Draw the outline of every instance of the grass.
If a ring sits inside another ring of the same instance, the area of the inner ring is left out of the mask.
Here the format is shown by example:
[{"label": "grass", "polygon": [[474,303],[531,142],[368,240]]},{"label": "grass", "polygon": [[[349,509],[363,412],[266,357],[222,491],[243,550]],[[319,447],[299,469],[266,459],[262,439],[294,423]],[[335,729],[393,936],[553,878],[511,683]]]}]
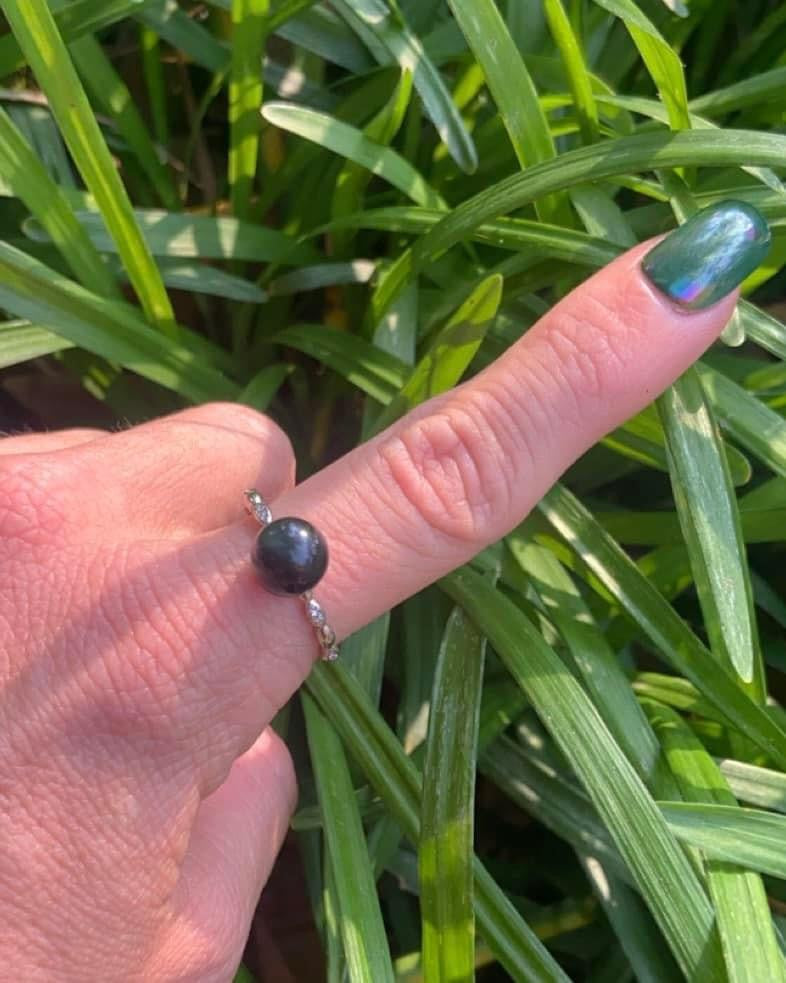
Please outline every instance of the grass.
[{"label": "grass", "polygon": [[296,831],[330,981],[607,980],[785,981],[786,684],[783,552],[786,497],[786,273],[786,17],[776,1],[626,0],[208,0],[0,0],[8,32],[0,37],[0,361],[4,378],[54,376],[80,386],[111,415],[133,421],[190,402],[236,399],[271,413],[291,433],[304,477],[416,405],[486,366],[565,293],[632,243],[669,228],[697,208],[731,195],[757,205],[773,226],[774,244],[721,343],[658,402],[595,446],[507,539],[347,640],[340,665],[317,666],[286,721],[302,789]]}]

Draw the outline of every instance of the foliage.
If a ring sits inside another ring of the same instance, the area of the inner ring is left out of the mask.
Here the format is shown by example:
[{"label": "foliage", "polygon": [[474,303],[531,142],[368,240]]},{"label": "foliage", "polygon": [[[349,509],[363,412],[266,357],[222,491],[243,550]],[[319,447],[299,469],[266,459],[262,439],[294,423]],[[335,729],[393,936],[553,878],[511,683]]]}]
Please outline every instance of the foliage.
[{"label": "foliage", "polygon": [[130,421],[192,401],[234,398],[272,413],[292,435],[304,476],[436,392],[471,376],[513,343],[553,303],[625,247],[668,228],[694,209],[730,196],[755,203],[774,228],[771,258],[752,276],[725,339],[742,350],[718,345],[661,400],[595,446],[507,539],[347,641],[339,666],[317,665],[287,734],[298,755],[302,801],[295,820],[331,980],[567,980],[786,980],[779,914],[786,903],[786,746],[783,551],[786,502],[786,329],[778,317],[786,252],[786,15],[776,0],[639,0],[207,0],[0,0],[9,32],[0,37],[0,222],[0,364],[6,371],[59,372]]}]

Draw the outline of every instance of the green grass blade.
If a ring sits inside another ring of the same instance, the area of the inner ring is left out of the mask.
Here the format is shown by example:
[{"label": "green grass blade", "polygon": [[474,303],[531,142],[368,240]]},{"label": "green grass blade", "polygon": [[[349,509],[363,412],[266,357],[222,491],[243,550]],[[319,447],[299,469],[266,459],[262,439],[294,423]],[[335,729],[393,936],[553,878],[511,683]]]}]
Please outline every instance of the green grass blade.
[{"label": "green grass blade", "polygon": [[466,609],[524,691],[581,781],[635,879],[637,885],[687,977],[697,973],[707,978],[719,970],[721,957],[714,931],[712,913],[704,891],[684,854],[665,825],[652,798],[581,687],[522,612],[475,573],[465,567],[440,581],[450,595]]},{"label": "green grass blade", "polygon": [[781,167],[786,156],[786,137],[779,134],[739,130],[714,130],[673,133],[642,134],[605,141],[561,154],[558,159],[541,162],[486,188],[475,196],[465,200],[425,236],[418,246],[418,257],[432,257],[470,234],[482,223],[535,201],[544,196],[586,182],[663,167],[753,165]]},{"label": "green grass blade", "polygon": [[128,88],[103,51],[99,43],[93,37],[82,37],[68,45],[69,49],[79,72],[94,101],[114,122],[119,133],[126,142],[153,186],[162,204],[169,210],[176,211],[180,209],[180,200],[170,172],[162,162]]},{"label": "green grass blade", "polygon": [[29,146],[4,110],[0,107],[0,163],[4,179],[9,185],[12,193],[19,197],[41,223],[77,278],[89,289],[102,295],[120,297],[119,291],[111,274],[76,217],[67,199],[58,185],[52,180],[37,156]]},{"label": "green grass blade", "polygon": [[224,72],[229,66],[231,55],[229,47],[223,44],[179,7],[176,0],[152,0],[136,15],[138,20],[154,31],[176,49],[184,53],[197,64],[216,74]]},{"label": "green grass blade", "polygon": [[[418,842],[421,777],[412,761],[371,703],[359,683],[338,665],[329,667],[316,664],[306,684],[348,749],[407,836],[414,843]],[[567,978],[476,857],[474,864],[475,882],[475,909],[479,931],[502,965],[517,983],[568,983]]]},{"label": "green grass blade", "polygon": [[551,525],[668,661],[692,682],[706,699],[716,707],[723,717],[782,765],[786,765],[786,734],[765,711],[751,700],[739,687],[734,677],[715,660],[673,608],[653,586],[613,539],[602,530],[590,514],[567,489],[558,484],[541,501],[539,508]]},{"label": "green grass blade", "polygon": [[594,621],[591,613],[570,576],[552,552],[514,532],[506,538],[506,544],[516,562],[527,575],[531,585],[545,607],[547,613],[565,640],[579,674],[615,739],[647,783],[651,782],[659,751],[658,744],[612,648]]},{"label": "green grass blade", "polygon": [[262,60],[267,32],[266,18],[269,12],[269,0],[232,0],[232,56],[229,83],[229,122],[230,126],[228,172],[232,213],[239,218],[247,218],[257,167],[260,127],[258,114],[263,100]]},{"label": "green grass blade", "polygon": [[147,89],[155,138],[161,146],[167,146],[169,142],[169,124],[166,85],[162,66],[159,36],[147,26],[139,24],[140,49],[142,60],[142,68]]},{"label": "green grass blade", "polygon": [[388,403],[402,386],[407,368],[400,360],[359,337],[320,325],[293,325],[277,333],[272,339],[276,342],[305,352],[328,366],[382,404]]},{"label": "green grass blade", "polygon": [[[151,209],[134,211],[135,219],[145,238],[148,248],[154,256],[173,258],[244,260],[289,265],[314,262],[319,256],[311,247],[298,244],[296,240],[281,231],[228,217],[218,217],[196,214],[181,214]],[[101,251],[116,252],[118,247],[107,230],[101,215],[94,212],[79,212],[78,217],[94,245]],[[25,225],[26,234],[37,237],[36,228],[31,222]]]},{"label": "green grass blade", "polygon": [[786,817],[761,810],[722,805],[667,802],[661,802],[660,807],[671,828],[677,836],[711,856],[780,878],[786,878],[786,852],[783,847],[786,837]]},{"label": "green grass blade", "polygon": [[642,57],[668,111],[672,128],[676,130],[690,128],[685,77],[680,58],[652,23],[632,0],[593,0],[601,7],[622,19]]},{"label": "green grass blade", "polygon": [[742,445],[777,474],[786,476],[786,423],[781,416],[760,400],[727,377],[700,362],[697,367],[704,388],[722,425]]},{"label": "green grass blade", "polygon": [[423,933],[423,960],[426,981],[472,980],[474,974],[475,952],[474,914],[472,905],[475,769],[485,648],[485,640],[457,607],[450,617],[442,643],[435,673],[424,768],[419,857],[420,902]]},{"label": "green grass blade", "polygon": [[786,774],[732,759],[722,759],[718,763],[722,773],[729,784],[733,793],[737,798],[760,808],[786,813]]},{"label": "green grass blade", "polygon": [[563,61],[573,97],[573,102],[579,121],[580,132],[584,143],[592,143],[599,139],[600,134],[598,113],[591,82],[581,47],[561,0],[544,0],[543,8],[553,37]]},{"label": "green grass blade", "polygon": [[[451,9],[486,79],[489,90],[498,108],[521,168],[554,158],[555,149],[546,117],[540,105],[533,80],[515,44],[494,0],[449,0]],[[551,221],[560,214],[565,215],[565,204],[557,198],[540,201],[540,218]]]},{"label": "green grass blade", "polygon": [[178,328],[179,341],[164,337],[158,330],[149,326],[135,309],[117,301],[105,299],[68,280],[24,253],[0,241],[0,305],[6,310],[50,330],[69,342],[124,367],[196,402],[218,399],[234,399],[238,389],[205,359],[205,340],[192,336],[196,344],[189,344],[185,333]]},{"label": "green grass blade", "polygon": [[4,368],[73,347],[72,343],[47,329],[25,320],[0,322],[0,368]]},{"label": "green grass blade", "polygon": [[627,957],[634,972],[637,983],[680,983],[684,979],[668,949],[650,914],[635,891],[603,865],[597,857],[579,851],[579,859],[585,872]]},{"label": "green grass blade", "polygon": [[421,41],[409,29],[399,11],[379,0],[336,0],[334,5],[349,24],[353,25],[366,42],[376,58],[383,64],[390,58],[398,62],[401,68],[412,73],[414,86],[421,98],[425,110],[451,156],[464,171],[471,173],[476,169],[478,161],[473,141],[438,71],[425,51]]},{"label": "green grass blade", "polygon": [[302,698],[307,727],[308,742],[315,775],[320,805],[325,819],[324,830],[339,909],[340,926],[350,979],[354,983],[366,983],[370,980],[393,983],[394,974],[376,890],[375,880],[349,771],[341,743],[334,730],[308,695],[303,694]]},{"label": "green grass blade", "polygon": [[174,315],[165,289],[143,237],[135,222],[130,202],[118,175],[98,125],[51,13],[44,0],[3,0],[2,8],[16,37],[48,100],[62,133],[89,190],[93,194],[117,246],[135,290],[149,319],[170,335],[174,334]]},{"label": "green grass blade", "polygon": [[[50,4],[59,31],[64,40],[71,41],[87,33],[95,32],[138,11],[152,0],[102,0],[101,4],[92,0],[78,0],[65,4],[60,0],[59,9],[55,9],[55,3]],[[4,78],[23,68],[26,63],[26,58],[17,39],[11,34],[5,34],[0,39],[0,78]]]},{"label": "green grass blade", "polygon": [[473,359],[495,316],[501,299],[503,280],[499,275],[493,275],[483,281],[470,295],[439,333],[428,350],[419,361],[399,393],[394,397],[375,423],[374,432],[379,432],[417,405],[457,384]]},{"label": "green grass blade", "polygon": [[721,439],[698,373],[691,367],[657,401],[659,415],[666,437],[673,495],[688,549],[695,582],[713,654],[739,677],[755,700],[762,704],[767,694],[754,610],[751,585],[737,504]]},{"label": "green grass blade", "polygon": [[[754,983],[761,980],[783,983],[786,978],[784,963],[775,936],[766,894],[761,878],[753,872],[724,861],[709,860],[706,869],[709,890],[715,907],[729,983]],[[708,803],[736,807],[737,803],[718,767],[690,728],[673,710],[652,701],[644,701],[644,707],[663,746],[668,764],[686,802]]]},{"label": "green grass blade", "polygon": [[446,206],[440,195],[434,191],[412,165],[394,150],[370,140],[363,132],[324,113],[289,103],[271,101],[265,104],[261,114],[270,123],[311,141],[355,162],[383,178],[418,204],[444,210]]},{"label": "green grass blade", "polygon": [[255,408],[261,412],[265,412],[283,383],[294,369],[293,365],[286,363],[274,363],[263,368],[253,376],[249,382],[237,396],[237,401]]}]

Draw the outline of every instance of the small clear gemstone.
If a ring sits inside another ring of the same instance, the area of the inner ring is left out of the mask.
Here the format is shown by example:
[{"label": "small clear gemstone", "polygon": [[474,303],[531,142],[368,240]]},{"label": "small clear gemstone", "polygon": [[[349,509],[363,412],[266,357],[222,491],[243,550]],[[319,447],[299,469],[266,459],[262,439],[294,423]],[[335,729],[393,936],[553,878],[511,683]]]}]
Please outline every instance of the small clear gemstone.
[{"label": "small clear gemstone", "polygon": [[328,649],[335,645],[336,637],[334,630],[328,624],[323,624],[319,630],[320,641],[323,646]]},{"label": "small clear gemstone", "polygon": [[323,657],[324,661],[332,662],[336,661],[339,657],[340,653],[339,646],[333,645],[326,651]]},{"label": "small clear gemstone", "polygon": [[258,521],[263,525],[269,525],[272,521],[272,514],[271,510],[260,494],[254,490],[250,490],[246,492],[246,497],[249,509]]},{"label": "small clear gemstone", "polygon": [[307,614],[312,625],[318,628],[322,627],[326,621],[326,614],[319,602],[312,598],[308,601],[306,606]]}]

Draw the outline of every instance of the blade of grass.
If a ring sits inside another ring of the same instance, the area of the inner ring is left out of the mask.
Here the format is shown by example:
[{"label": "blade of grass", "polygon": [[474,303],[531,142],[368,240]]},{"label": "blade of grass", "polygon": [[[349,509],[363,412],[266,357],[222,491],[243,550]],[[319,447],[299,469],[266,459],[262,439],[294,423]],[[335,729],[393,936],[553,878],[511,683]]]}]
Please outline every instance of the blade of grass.
[{"label": "blade of grass", "polygon": [[321,809],[325,819],[324,831],[339,910],[339,922],[350,980],[354,983],[366,983],[370,980],[393,983],[394,975],[364,831],[358,810],[348,766],[341,743],[333,728],[307,694],[301,696],[306,720],[308,740]]},{"label": "blade of grass", "polygon": [[660,807],[671,828],[678,837],[714,857],[780,878],[786,878],[786,853],[783,848],[786,836],[786,816],[773,814],[762,810],[715,804],[660,802]]},{"label": "blade of grass", "polygon": [[167,338],[146,323],[138,311],[128,305],[93,294],[6,243],[0,242],[0,305],[7,311],[36,323],[78,346],[130,370],[196,402],[220,399],[234,399],[238,388],[206,359],[207,342],[178,328],[178,340]]},{"label": "blade of grass", "polygon": [[601,529],[586,509],[559,483],[541,501],[538,508],[559,535],[580,558],[667,660],[694,683],[703,696],[715,706],[723,717],[782,765],[786,765],[786,735],[768,714],[745,694],[725,668],[715,660],[673,608],[652,585],[613,539]]},{"label": "blade of grass", "polygon": [[503,279],[498,275],[493,275],[483,281],[470,295],[439,333],[428,350],[419,361],[399,393],[394,397],[376,421],[373,432],[379,432],[415,406],[457,384],[471,362],[496,314],[502,295]]},{"label": "blade of grass", "polygon": [[702,887],[634,768],[623,754],[579,683],[574,679],[523,613],[512,603],[466,567],[439,581],[450,595],[467,611],[524,691],[582,783],[608,829],[677,960],[688,978],[697,973],[705,978],[720,970],[722,956],[714,932],[712,911]]},{"label": "blade of grass", "polygon": [[739,799],[764,809],[786,813],[786,774],[732,759],[721,759],[718,764],[723,775],[728,782],[734,795]]},{"label": "blade of grass", "polygon": [[[498,108],[521,169],[555,157],[555,147],[530,74],[495,3],[491,0],[449,0],[450,7],[486,79],[489,90]],[[563,224],[570,224],[566,201],[556,196],[552,198],[545,197],[538,203],[539,217],[545,221],[568,218]]]},{"label": "blade of grass", "polygon": [[438,71],[425,51],[419,38],[410,31],[399,10],[388,6],[380,0],[335,0],[334,6],[350,25],[354,27],[379,62],[384,65],[391,58],[399,63],[401,69],[412,73],[413,83],[423,103],[424,108],[451,156],[464,171],[471,173],[477,168],[477,156],[473,141]]},{"label": "blade of grass", "polygon": [[556,191],[565,190],[587,181],[663,167],[753,165],[781,167],[786,156],[786,137],[779,134],[729,129],[730,130],[645,134],[608,140],[561,154],[558,159],[543,161],[488,187],[460,204],[418,243],[417,255],[419,260],[434,256],[470,234],[483,222],[519,208]]},{"label": "blade of grass", "polygon": [[552,35],[562,58],[570,87],[582,137],[583,143],[592,143],[598,140],[600,135],[598,113],[591,83],[581,46],[561,0],[544,0],[543,8]]},{"label": "blade of grass", "polygon": [[59,187],[50,177],[37,156],[29,146],[4,110],[0,107],[0,163],[5,181],[9,183],[12,193],[18,196],[44,227],[55,245],[78,279],[90,290],[109,297],[119,297],[120,293],[114,279],[76,217],[67,199]]},{"label": "blade of grass", "polygon": [[232,212],[237,218],[247,218],[252,190],[257,168],[260,126],[258,113],[262,104],[263,88],[261,65],[268,28],[266,21],[270,9],[269,0],[232,0],[232,55],[229,82],[229,145],[228,174]]},{"label": "blade of grass", "polygon": [[165,148],[169,142],[169,126],[166,89],[159,38],[155,31],[140,23],[139,28],[140,48],[143,72],[147,89],[154,134],[157,142]]},{"label": "blade of grass", "polygon": [[445,210],[446,206],[441,197],[409,163],[395,151],[371,140],[360,130],[324,113],[290,103],[272,101],[264,104],[262,115],[269,123],[309,140],[355,162],[383,178],[418,204]]},{"label": "blade of grass", "polygon": [[[319,256],[311,247],[299,244],[296,240],[281,231],[228,217],[216,217],[198,214],[179,214],[154,209],[134,211],[135,218],[153,255],[161,257],[242,260],[290,265],[314,262]],[[101,251],[116,252],[118,247],[107,230],[101,215],[95,212],[79,212],[78,217],[94,245]],[[23,230],[33,238],[39,237],[34,223],[26,223]]]},{"label": "blade of grass", "polygon": [[749,573],[738,508],[721,439],[696,369],[690,368],[656,401],[665,436],[673,496],[688,550],[695,582],[713,655],[737,674],[754,700],[762,704],[766,696],[764,670],[758,638]]},{"label": "blade of grass", "polygon": [[135,290],[149,319],[171,337],[175,333],[173,311],[155,264],[134,218],[130,202],[118,175],[98,125],[51,13],[44,0],[3,0],[2,9],[42,89],[47,96],[54,115],[89,191],[93,194],[117,246]]},{"label": "blade of grass", "polygon": [[595,3],[621,19],[629,32],[668,110],[672,129],[677,130],[691,128],[688,110],[686,84],[682,64],[677,54],[649,20],[632,0],[594,0]]},{"label": "blade of grass", "polygon": [[317,325],[293,325],[274,335],[272,341],[305,352],[341,374],[353,384],[382,404],[388,403],[402,386],[406,367],[400,360],[357,336],[350,335],[346,332]]},{"label": "blade of grass", "polygon": [[[138,11],[152,0],[102,0],[101,4],[93,0],[75,0],[54,12],[58,29],[65,40],[71,41],[87,33],[95,32]],[[0,78],[4,78],[23,68],[26,63],[26,57],[13,34],[4,34],[0,39]]]},{"label": "blade of grass", "polygon": [[96,104],[109,115],[150,181],[164,207],[173,211],[179,211],[181,204],[171,173],[162,162],[128,88],[105,54],[101,46],[94,38],[86,36],[70,43],[69,48],[76,67]]},{"label": "blade of grass", "polygon": [[475,958],[475,930],[472,904],[475,768],[486,641],[466,619],[459,607],[451,614],[442,642],[434,678],[423,778],[424,791],[421,807],[421,834],[418,846],[423,959],[426,980],[433,983],[473,979]]},{"label": "blade of grass", "polygon": [[4,368],[73,347],[72,343],[45,328],[25,320],[15,320],[0,323],[0,368]]},{"label": "blade of grass", "polygon": [[[419,838],[419,808],[421,789],[421,777],[412,761],[404,752],[399,742],[373,707],[358,683],[338,665],[328,667],[318,664],[313,668],[306,685],[375,789],[399,823],[406,836],[415,844]],[[502,965],[517,983],[568,983],[568,979],[476,857],[474,863],[475,889],[475,909],[479,931]]]},{"label": "blade of grass", "polygon": [[[756,983],[764,979],[777,983],[782,983],[786,978],[784,963],[775,936],[765,890],[761,878],[753,872],[725,861],[709,860],[706,866],[708,887],[714,904],[729,983]],[[676,779],[683,797],[687,802],[708,803],[736,807],[737,803],[719,769],[693,732],[673,710],[653,701],[643,700],[643,706],[663,746],[668,764]]]}]

